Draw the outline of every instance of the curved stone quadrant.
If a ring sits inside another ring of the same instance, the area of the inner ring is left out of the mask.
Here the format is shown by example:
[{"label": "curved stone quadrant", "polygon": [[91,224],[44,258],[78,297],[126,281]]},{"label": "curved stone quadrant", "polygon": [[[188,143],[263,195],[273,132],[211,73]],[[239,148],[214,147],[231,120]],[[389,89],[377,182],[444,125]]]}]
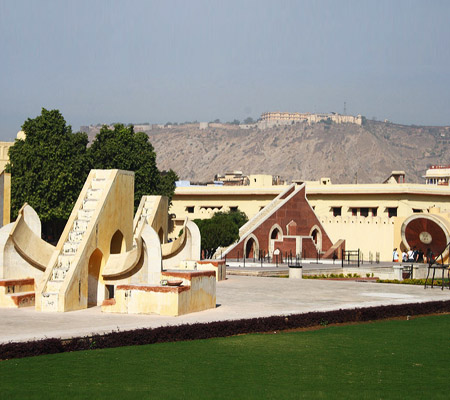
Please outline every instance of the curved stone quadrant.
[{"label": "curved stone quadrant", "polygon": [[[200,232],[194,223],[185,220],[183,236],[176,243],[167,243],[168,223],[168,199],[161,196],[143,196],[134,219],[134,172],[114,170],[91,170],[57,245],[53,246],[40,239],[40,221],[34,210],[28,204],[23,207],[16,222],[0,229],[0,255],[4,256],[0,270],[0,279],[35,278],[33,296],[37,310],[61,312],[82,309],[100,304],[122,293],[118,288],[127,285],[144,285],[159,286],[164,268],[173,268],[189,264],[196,266],[196,262],[200,257]],[[215,297],[215,278],[214,283],[206,292],[204,285],[190,285],[190,293],[181,304],[182,313],[200,310],[187,304],[188,298],[197,298],[196,303],[202,304],[201,309],[213,307],[213,301],[204,301],[203,297]],[[144,296],[132,312],[158,309],[158,305],[148,306],[149,297]],[[150,301],[171,302],[170,292],[162,291],[163,295]],[[128,312],[127,307],[120,312]]]}]

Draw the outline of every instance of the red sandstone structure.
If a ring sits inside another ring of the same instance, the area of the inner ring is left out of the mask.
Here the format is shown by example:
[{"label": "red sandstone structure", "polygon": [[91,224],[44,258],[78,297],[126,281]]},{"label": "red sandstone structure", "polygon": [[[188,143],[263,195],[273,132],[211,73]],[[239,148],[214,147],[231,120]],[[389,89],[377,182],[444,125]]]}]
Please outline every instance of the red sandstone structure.
[{"label": "red sandstone structure", "polygon": [[313,209],[308,202],[305,195],[305,184],[299,186],[292,184],[249,221],[239,229],[240,238],[238,242],[232,245],[222,253],[230,258],[239,258],[244,256],[248,258],[258,258],[263,255],[271,255],[278,249],[281,256],[286,254],[294,256],[299,255],[305,258],[316,258],[319,252],[322,258],[332,258],[334,253],[340,259],[341,249],[345,249],[345,240],[340,240],[333,244]]}]

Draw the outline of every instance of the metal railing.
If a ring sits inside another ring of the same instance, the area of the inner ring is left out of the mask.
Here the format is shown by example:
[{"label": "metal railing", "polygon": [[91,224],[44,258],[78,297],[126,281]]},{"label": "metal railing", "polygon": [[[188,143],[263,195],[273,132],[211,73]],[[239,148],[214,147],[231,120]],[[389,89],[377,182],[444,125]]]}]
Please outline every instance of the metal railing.
[{"label": "metal railing", "polygon": [[342,248],[341,257],[341,265],[343,269],[345,263],[347,266],[352,265],[357,265],[358,269],[360,267],[361,259],[361,254],[360,249],[356,250],[343,250]]},{"label": "metal railing", "polygon": [[[427,252],[427,256],[428,266],[427,276],[425,280],[424,289],[426,289],[428,284],[428,279],[432,270],[431,284],[430,285],[432,289],[434,285],[436,271],[439,270],[443,273],[441,277],[442,281],[441,286],[441,290],[443,290],[445,285],[450,289],[450,265],[444,263],[444,254],[450,246],[450,241],[436,258],[432,252]],[[445,271],[447,271],[447,281],[445,284]]]}]

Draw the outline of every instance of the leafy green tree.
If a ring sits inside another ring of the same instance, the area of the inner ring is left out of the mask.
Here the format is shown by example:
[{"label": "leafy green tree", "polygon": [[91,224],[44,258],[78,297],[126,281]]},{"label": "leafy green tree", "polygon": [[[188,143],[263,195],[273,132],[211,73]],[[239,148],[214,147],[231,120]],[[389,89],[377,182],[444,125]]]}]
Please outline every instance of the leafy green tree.
[{"label": "leafy green tree", "polygon": [[153,147],[150,142],[146,133],[142,132],[134,132],[133,126],[125,126],[121,124],[116,124],[113,130],[104,125],[88,150],[88,155],[91,161],[92,168],[99,169],[119,169],[135,171],[135,208],[139,205],[140,200],[143,195],[159,194],[168,196],[171,200],[175,189],[175,182],[178,178],[174,171],[160,173],[156,165],[156,154]]},{"label": "leafy green tree", "polygon": [[165,171],[165,170],[160,172],[160,179],[159,184],[157,188],[157,194],[162,195],[169,197],[169,203],[170,205],[175,189],[175,182],[179,180],[178,174],[171,169],[169,171]]},{"label": "leafy green tree", "polygon": [[61,232],[66,220],[69,216],[90,169],[86,154],[88,139],[86,133],[73,133],[61,114],[58,110],[47,110],[43,108],[41,114],[33,119],[29,119],[23,124],[22,129],[26,135],[25,140],[16,140],[15,144],[9,150],[9,163],[5,169],[12,175],[11,190],[11,199],[12,219],[16,218],[19,210],[25,202],[34,208],[39,215],[43,224],[44,237],[54,240]]},{"label": "leafy green tree", "polygon": [[114,130],[103,127],[93,142],[91,147],[87,148],[88,140],[86,133],[73,133],[59,111],[42,109],[41,115],[33,119],[29,119],[21,126],[26,135],[25,140],[17,140],[9,151],[10,162],[5,169],[12,174],[12,189],[11,198],[12,218],[15,219],[19,210],[26,201],[38,212],[43,224],[43,237],[51,241],[56,240],[61,233],[77,199],[91,168],[106,169],[119,169],[135,171],[135,206],[137,207],[142,196],[146,194],[161,194],[172,198],[175,188],[175,182],[178,178],[174,170],[159,172],[156,165],[156,155],[147,135],[142,132],[134,132],[133,126],[115,125]]},{"label": "leafy green tree", "polygon": [[244,121],[245,124],[253,124],[255,122],[252,117],[247,117]]},{"label": "leafy green tree", "polygon": [[226,213],[217,211],[211,219],[198,220],[200,219],[193,220],[198,225],[201,235],[201,249],[210,255],[219,247],[224,247],[230,245],[239,239],[239,228],[248,221],[246,214],[239,210],[235,211],[230,211]]}]

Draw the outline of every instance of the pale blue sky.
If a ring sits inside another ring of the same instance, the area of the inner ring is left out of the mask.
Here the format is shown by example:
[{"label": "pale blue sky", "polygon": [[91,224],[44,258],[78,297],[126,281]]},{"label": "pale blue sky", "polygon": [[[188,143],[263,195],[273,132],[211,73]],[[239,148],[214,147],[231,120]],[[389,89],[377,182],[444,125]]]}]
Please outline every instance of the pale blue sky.
[{"label": "pale blue sky", "polygon": [[59,109],[75,131],[82,125],[114,121],[159,123],[191,120],[208,121],[218,118],[224,121],[250,116],[257,118],[263,111],[342,112],[346,100],[348,113],[409,124],[450,125],[450,1],[263,1],[141,1],[137,0],[123,1],[0,0],[0,140],[11,140],[26,119],[38,115],[42,107]]}]

